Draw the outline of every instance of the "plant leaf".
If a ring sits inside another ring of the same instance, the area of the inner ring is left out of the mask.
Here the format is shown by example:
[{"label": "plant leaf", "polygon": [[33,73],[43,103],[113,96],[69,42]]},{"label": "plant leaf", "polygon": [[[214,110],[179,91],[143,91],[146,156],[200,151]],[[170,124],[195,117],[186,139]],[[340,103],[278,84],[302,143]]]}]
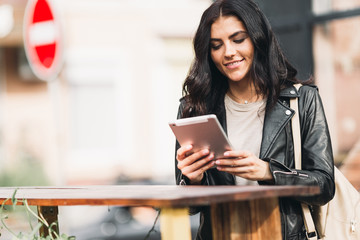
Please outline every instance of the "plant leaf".
[{"label": "plant leaf", "polygon": [[16,200],[15,196],[18,190],[18,188],[16,188],[15,191],[14,191],[11,199],[13,204],[13,208],[15,211],[15,207],[17,203],[17,198]]},{"label": "plant leaf", "polygon": [[41,228],[43,224],[40,222],[33,228],[33,229],[31,233],[30,234],[31,237],[34,238],[33,236],[34,236],[38,233],[40,228]]}]

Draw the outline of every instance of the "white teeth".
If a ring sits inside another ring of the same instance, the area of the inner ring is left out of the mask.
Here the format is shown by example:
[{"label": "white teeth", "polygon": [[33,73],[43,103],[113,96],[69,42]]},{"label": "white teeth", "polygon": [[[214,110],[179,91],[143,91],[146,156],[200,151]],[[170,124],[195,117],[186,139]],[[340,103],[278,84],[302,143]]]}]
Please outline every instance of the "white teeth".
[{"label": "white teeth", "polygon": [[238,61],[234,62],[226,64],[226,66],[230,66],[235,65],[241,62],[242,61]]}]

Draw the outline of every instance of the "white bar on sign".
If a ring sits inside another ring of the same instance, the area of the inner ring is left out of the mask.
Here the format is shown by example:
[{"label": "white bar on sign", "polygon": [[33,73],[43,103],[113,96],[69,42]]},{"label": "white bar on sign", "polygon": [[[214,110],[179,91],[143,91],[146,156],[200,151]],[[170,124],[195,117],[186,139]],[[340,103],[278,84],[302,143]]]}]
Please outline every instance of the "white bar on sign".
[{"label": "white bar on sign", "polygon": [[29,44],[32,46],[38,46],[50,44],[54,43],[56,40],[56,36],[57,32],[56,31],[56,27],[54,21],[46,21],[42,22],[36,23],[29,27]]}]

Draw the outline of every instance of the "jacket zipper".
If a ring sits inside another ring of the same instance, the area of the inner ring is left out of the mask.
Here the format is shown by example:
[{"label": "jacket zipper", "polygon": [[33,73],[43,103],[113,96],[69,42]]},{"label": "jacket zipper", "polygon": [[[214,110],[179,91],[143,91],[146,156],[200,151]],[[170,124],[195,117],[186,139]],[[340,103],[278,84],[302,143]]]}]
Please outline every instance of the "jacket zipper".
[{"label": "jacket zipper", "polygon": [[181,179],[180,183],[179,181],[179,185],[183,186],[187,185],[184,179]]},{"label": "jacket zipper", "polygon": [[275,174],[276,173],[280,173],[288,175],[300,175],[298,176],[308,177],[308,176],[307,174],[299,173],[296,171],[287,172],[283,171],[276,171],[272,172]]}]

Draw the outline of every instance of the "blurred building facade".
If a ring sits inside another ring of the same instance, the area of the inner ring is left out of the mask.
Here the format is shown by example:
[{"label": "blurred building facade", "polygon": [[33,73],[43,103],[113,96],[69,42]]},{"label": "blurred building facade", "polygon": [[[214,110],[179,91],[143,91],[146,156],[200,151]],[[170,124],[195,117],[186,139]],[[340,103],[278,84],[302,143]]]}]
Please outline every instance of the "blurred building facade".
[{"label": "blurred building facade", "polygon": [[315,7],[316,14],[321,14],[333,11],[350,11],[357,8],[357,13],[350,17],[336,19],[315,25],[313,31],[313,44],[315,68],[315,78],[321,92],[324,96],[324,103],[332,117],[331,121],[333,134],[336,138],[334,141],[336,145],[335,149],[340,158],[348,153],[356,144],[360,136],[360,109],[356,105],[360,100],[360,67],[359,63],[360,53],[360,34],[357,33],[357,27],[360,23],[360,17],[359,12],[360,0],[334,1],[327,1],[323,0],[321,6],[319,1]]},{"label": "blurred building facade", "polygon": [[96,1],[92,0],[52,1],[62,21],[65,47],[63,67],[58,79],[49,83],[38,80],[31,73],[24,54],[22,35],[23,16],[27,0],[0,0],[0,7],[10,7],[14,23],[7,35],[0,38],[0,77],[1,87],[0,98],[1,170],[22,163],[19,154],[26,154],[42,162],[52,184],[112,183],[120,174],[134,178],[171,177],[173,173],[175,139],[166,123],[176,118],[178,101],[181,96],[181,84],[186,75],[193,56],[191,44],[192,38],[203,11],[211,1],[199,0],[172,1],[158,0],[153,1],[115,0]]},{"label": "blurred building facade", "polygon": [[[7,15],[1,14],[1,9],[11,7],[10,11],[13,21],[9,20],[10,32],[0,25],[0,171],[15,165],[25,156],[30,156],[42,163],[51,184],[93,184],[112,183],[121,175],[137,178],[167,178],[173,184],[174,151],[175,140],[166,122],[175,119],[179,100],[181,96],[181,86],[193,58],[192,38],[203,11],[213,2],[209,0],[53,0],[63,23],[65,49],[63,68],[57,80],[50,82],[43,82],[32,75],[24,54],[22,36],[22,23],[26,0],[0,0],[0,18]],[[356,30],[360,17],[353,17],[322,23],[313,27],[314,75],[325,105],[337,159],[342,159],[360,138],[360,109],[356,107],[360,93],[360,51],[359,46],[360,34]],[[313,11],[317,14],[329,11],[350,9],[360,7],[360,0],[313,0]]]}]

